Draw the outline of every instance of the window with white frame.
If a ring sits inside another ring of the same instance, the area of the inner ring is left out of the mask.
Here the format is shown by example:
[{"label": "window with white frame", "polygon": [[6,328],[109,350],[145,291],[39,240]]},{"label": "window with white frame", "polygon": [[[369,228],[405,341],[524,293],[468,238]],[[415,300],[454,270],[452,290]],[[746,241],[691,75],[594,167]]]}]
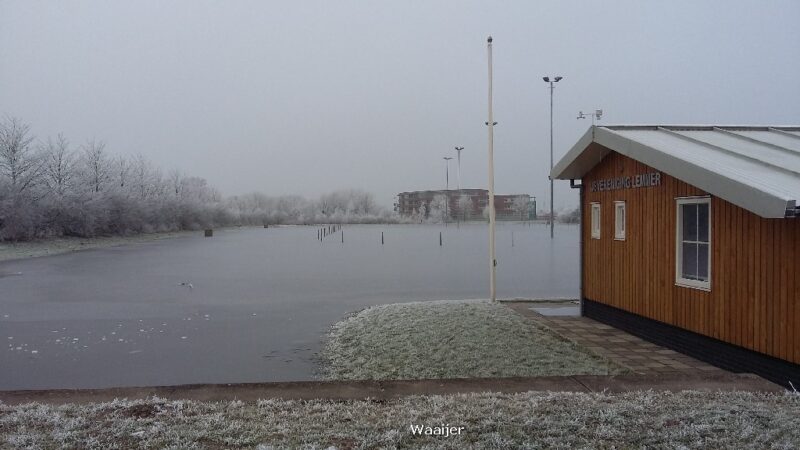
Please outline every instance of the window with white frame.
[{"label": "window with white frame", "polygon": [[591,237],[594,239],[600,239],[600,228],[601,214],[600,203],[591,203]]},{"label": "window with white frame", "polygon": [[709,290],[711,273],[711,236],[710,213],[711,203],[709,197],[676,198],[677,206],[676,284],[684,286]]},{"label": "window with white frame", "polygon": [[626,205],[624,201],[614,201],[615,215],[615,231],[614,236],[615,240],[625,240],[626,220]]}]

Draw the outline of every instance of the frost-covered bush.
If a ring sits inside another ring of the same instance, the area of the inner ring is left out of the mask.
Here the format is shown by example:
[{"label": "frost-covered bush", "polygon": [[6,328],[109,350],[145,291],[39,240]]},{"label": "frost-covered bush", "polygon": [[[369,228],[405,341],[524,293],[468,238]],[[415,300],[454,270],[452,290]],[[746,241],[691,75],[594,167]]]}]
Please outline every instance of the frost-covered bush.
[{"label": "frost-covered bush", "polygon": [[374,200],[372,194],[359,190],[342,190],[323,195],[315,201],[296,196],[271,197],[260,193],[254,193],[232,197],[226,200],[227,208],[237,224],[244,225],[283,224],[339,224],[406,223],[410,221],[406,218],[401,218],[397,213],[377,205]]},{"label": "frost-covered bush", "polygon": [[223,199],[217,190],[202,178],[182,175],[179,171],[172,171],[165,177],[162,171],[140,155],[129,157],[111,157],[104,142],[92,139],[74,148],[62,134],[35,146],[29,126],[14,118],[0,119],[0,241],[9,240],[15,241],[57,236],[94,237],[199,229],[233,225],[342,223],[389,223],[402,221],[395,213],[377,205],[371,194],[360,190],[343,190],[324,195],[315,201],[296,196],[272,197],[257,193]]}]

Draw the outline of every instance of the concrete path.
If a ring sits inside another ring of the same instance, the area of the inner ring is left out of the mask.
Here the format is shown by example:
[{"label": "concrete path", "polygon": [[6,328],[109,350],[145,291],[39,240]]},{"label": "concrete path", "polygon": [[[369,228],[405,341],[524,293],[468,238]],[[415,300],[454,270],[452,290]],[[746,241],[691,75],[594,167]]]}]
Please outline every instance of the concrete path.
[{"label": "concrete path", "polygon": [[[532,309],[542,307],[542,303],[526,302],[502,302],[507,306],[524,316],[540,323],[573,342],[630,369],[633,373],[642,375],[681,374],[691,375],[699,373],[716,374],[728,373],[727,371],[667,348],[662,347],[610,326],[585,317],[575,316],[547,316],[540,314]],[[564,306],[557,302],[550,302],[551,307]]]},{"label": "concrete path", "polygon": [[782,392],[783,388],[754,375],[721,373],[717,374],[693,374],[594,376],[533,377],[431,380],[375,381],[345,381],[199,385],[117,388],[81,390],[0,391],[0,402],[11,405],[33,402],[54,404],[104,402],[118,398],[143,399],[155,396],[172,400],[219,401],[239,400],[244,401],[255,401],[261,399],[295,399],[302,400],[315,399],[352,400],[369,398],[379,400],[393,399],[411,395],[426,395],[483,392],[498,392],[511,393],[533,391],[600,392],[622,392],[646,390],[670,391],[675,392],[684,390]]}]

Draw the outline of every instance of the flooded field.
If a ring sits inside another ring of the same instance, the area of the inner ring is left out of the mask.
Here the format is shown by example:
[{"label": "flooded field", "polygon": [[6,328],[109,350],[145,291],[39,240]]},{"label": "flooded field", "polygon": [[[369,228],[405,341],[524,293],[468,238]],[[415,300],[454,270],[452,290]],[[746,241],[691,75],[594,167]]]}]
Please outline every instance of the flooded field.
[{"label": "flooded field", "polygon": [[[83,388],[95,387],[302,380],[313,379],[317,366],[314,356],[328,327],[348,313],[370,305],[419,300],[486,298],[488,290],[488,232],[486,224],[451,225],[446,228],[440,225],[347,226],[340,232],[317,241],[317,227],[249,228],[217,231],[213,238],[194,236],[0,263],[0,389]],[[578,297],[578,226],[558,226],[553,242],[545,225],[501,224],[497,228],[498,294],[500,298]]]}]

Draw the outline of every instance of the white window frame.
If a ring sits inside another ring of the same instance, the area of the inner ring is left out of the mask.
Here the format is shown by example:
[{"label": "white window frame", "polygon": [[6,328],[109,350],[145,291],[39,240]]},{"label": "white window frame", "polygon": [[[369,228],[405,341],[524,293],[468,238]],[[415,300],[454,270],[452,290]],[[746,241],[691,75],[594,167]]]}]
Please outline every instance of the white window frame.
[{"label": "white window frame", "polygon": [[[601,207],[600,203],[596,202],[592,202],[590,205],[590,215],[591,237],[594,239],[600,239],[601,235]],[[596,221],[594,211],[596,210],[597,212]]]},{"label": "white window frame", "polygon": [[624,241],[626,238],[626,201],[615,201],[614,206],[615,224],[614,239],[617,240]]},{"label": "white window frame", "polygon": [[[708,291],[711,291],[712,270],[712,225],[711,202],[710,196],[704,196],[700,197],[682,197],[676,198],[676,240],[675,283],[679,286]],[[707,266],[708,279],[705,281],[682,278],[682,267],[683,257],[682,253],[683,245],[682,235],[683,221],[681,207],[688,204],[708,204],[708,246],[709,252]]]}]

